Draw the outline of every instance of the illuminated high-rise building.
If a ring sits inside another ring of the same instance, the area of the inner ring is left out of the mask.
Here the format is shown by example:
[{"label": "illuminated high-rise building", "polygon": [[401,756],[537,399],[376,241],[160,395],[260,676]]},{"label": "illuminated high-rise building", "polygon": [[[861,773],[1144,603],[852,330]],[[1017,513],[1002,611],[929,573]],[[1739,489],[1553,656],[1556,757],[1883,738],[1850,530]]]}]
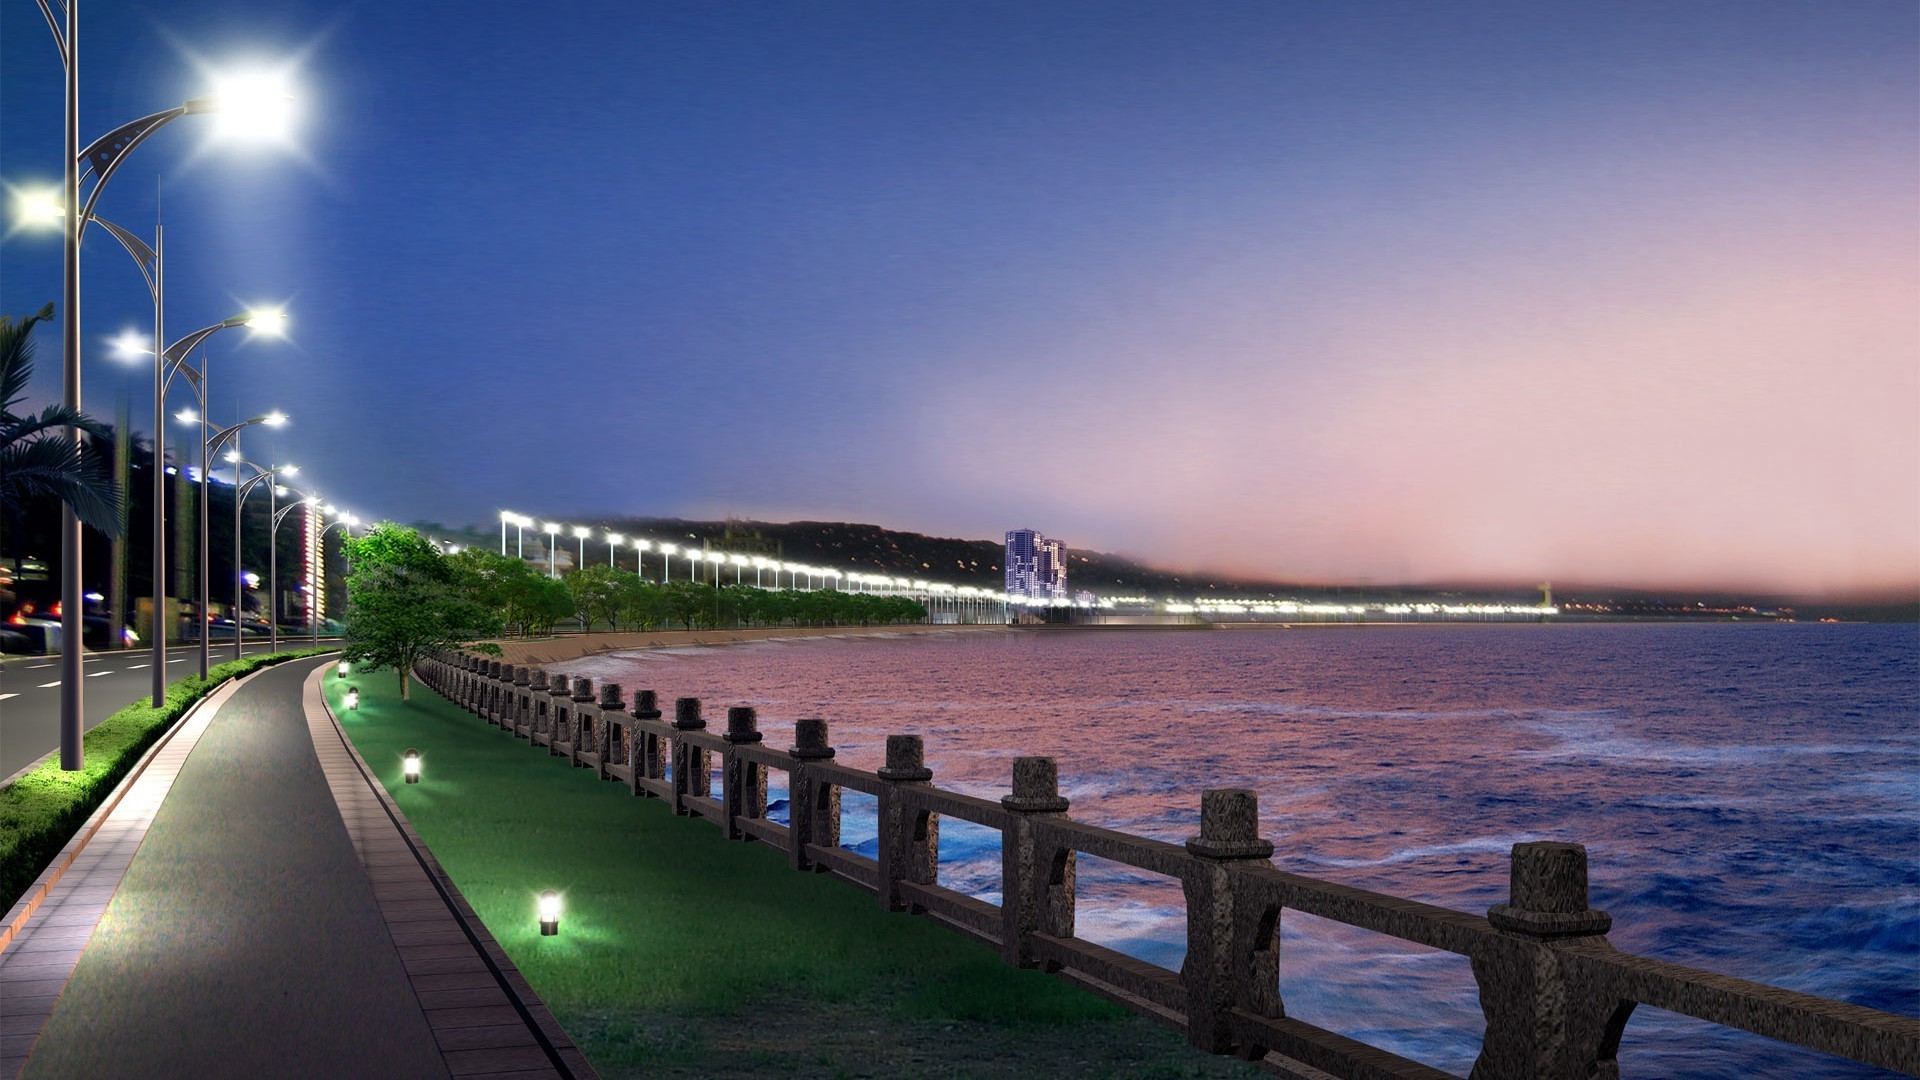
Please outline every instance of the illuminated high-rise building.
[{"label": "illuminated high-rise building", "polygon": [[1010,530],[1006,535],[1005,576],[1005,591],[1011,595],[1043,600],[1068,599],[1066,553],[1063,541],[1048,538],[1032,529]]}]

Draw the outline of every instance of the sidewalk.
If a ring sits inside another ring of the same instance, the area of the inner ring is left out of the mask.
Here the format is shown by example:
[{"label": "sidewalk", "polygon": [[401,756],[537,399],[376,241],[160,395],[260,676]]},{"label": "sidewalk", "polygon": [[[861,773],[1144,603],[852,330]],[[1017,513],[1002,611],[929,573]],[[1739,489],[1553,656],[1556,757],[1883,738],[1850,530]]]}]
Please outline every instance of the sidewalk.
[{"label": "sidewalk", "polygon": [[465,904],[436,886],[430,857],[422,860],[320,705],[315,660],[269,667],[241,684],[199,726],[197,742],[163,749],[139,783],[151,789],[139,799],[132,790],[98,835],[0,958],[0,1076],[11,1076],[30,1046],[20,1077],[211,1076],[335,1077],[353,1075],[548,1077],[592,1074],[481,927],[476,934],[459,921]]}]

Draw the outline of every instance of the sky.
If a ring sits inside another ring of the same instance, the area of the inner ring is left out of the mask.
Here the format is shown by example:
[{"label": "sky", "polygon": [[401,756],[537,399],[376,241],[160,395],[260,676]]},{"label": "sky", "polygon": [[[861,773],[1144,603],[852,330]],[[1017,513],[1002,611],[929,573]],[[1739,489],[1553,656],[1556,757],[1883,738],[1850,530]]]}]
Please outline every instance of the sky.
[{"label": "sky", "polygon": [[[297,121],[289,139],[256,146],[215,138],[211,116],[184,117],[139,146],[100,198],[99,215],[141,234],[166,223],[169,338],[267,302],[290,314],[284,342],[224,331],[208,342],[213,419],[225,423],[280,407],[293,423],[244,444],[251,460],[296,463],[323,494],[364,517],[496,526],[501,508],[581,524],[617,515],[849,520],[976,540],[1021,527],[1173,569],[1299,581],[1593,583],[1837,594],[1920,588],[1920,11],[1908,0],[1782,3],[706,3],[87,3],[81,3],[82,140],[210,90],[216,71],[263,65],[292,73]],[[52,38],[33,3],[0,4],[0,179],[11,192],[59,181],[61,80]],[[97,229],[82,251],[85,406],[109,419],[122,392],[150,431],[151,369],[115,359],[105,342],[128,330],[150,335],[150,301],[127,255]],[[59,236],[16,228],[10,207],[0,251],[0,312],[24,314],[59,296]],[[37,391],[58,397],[59,338],[41,333]]]}]

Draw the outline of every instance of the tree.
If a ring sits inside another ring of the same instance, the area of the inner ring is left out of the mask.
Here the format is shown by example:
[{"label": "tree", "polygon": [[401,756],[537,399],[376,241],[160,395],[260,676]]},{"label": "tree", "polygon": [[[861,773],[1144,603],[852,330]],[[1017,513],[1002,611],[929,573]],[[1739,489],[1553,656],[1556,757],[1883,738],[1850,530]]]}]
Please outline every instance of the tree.
[{"label": "tree", "polygon": [[563,579],[573,599],[576,613],[583,619],[583,628],[590,628],[596,622],[604,620],[616,631],[619,627],[619,618],[626,605],[632,582],[639,581],[638,574],[608,566],[597,565],[569,573]]},{"label": "tree", "polygon": [[343,632],[345,660],[369,665],[374,670],[391,667],[397,672],[403,699],[410,697],[408,676],[415,664],[431,651],[472,647],[478,640],[498,635],[502,624],[497,612],[474,597],[470,581],[462,581],[462,567],[443,555],[433,543],[411,528],[383,522],[362,538],[348,538],[343,545],[350,567],[347,579],[348,599]]},{"label": "tree", "polygon": [[120,496],[105,461],[89,448],[85,453],[62,429],[71,427],[105,438],[108,429],[85,414],[62,405],[48,405],[38,414],[16,415],[32,373],[33,342],[30,333],[35,322],[53,319],[54,307],[48,303],[39,313],[17,320],[0,315],[0,510],[12,516],[28,497],[50,495],[73,509],[81,521],[111,538],[121,535]]}]

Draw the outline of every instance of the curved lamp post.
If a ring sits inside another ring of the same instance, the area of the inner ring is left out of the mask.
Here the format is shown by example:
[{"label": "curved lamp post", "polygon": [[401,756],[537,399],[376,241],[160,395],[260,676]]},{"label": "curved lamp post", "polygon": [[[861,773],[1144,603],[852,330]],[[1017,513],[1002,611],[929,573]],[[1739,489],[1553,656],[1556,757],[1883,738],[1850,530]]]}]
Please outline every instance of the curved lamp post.
[{"label": "curved lamp post", "polygon": [[[152,704],[157,708],[165,702],[165,597],[165,424],[156,420],[154,436],[152,591]],[[161,357],[154,370],[154,406],[156,419],[163,416],[165,396],[175,374],[185,375],[203,412],[207,399],[205,371],[197,372],[186,363],[193,350],[214,333],[243,325],[263,334],[277,335],[285,317],[281,311],[248,312],[192,332],[156,354]],[[163,309],[163,251],[148,247],[138,238],[104,219],[94,219],[119,240],[140,267],[155,301],[155,345],[162,341]],[[161,230],[156,226],[156,246],[162,241]]]},{"label": "curved lamp post", "polygon": [[[336,528],[341,528],[344,536],[347,529],[358,524],[360,520],[354,515],[341,511],[335,521],[321,528],[315,538],[315,544],[319,550],[321,570],[314,587],[316,591],[325,589],[324,540],[326,533]],[[311,596],[309,602],[313,614],[310,623],[313,644],[317,648],[320,622],[317,605]],[[338,511],[337,507],[329,506],[322,508],[329,512]]]},{"label": "curved lamp post", "polygon": [[270,652],[278,652],[277,532],[281,522],[288,514],[299,508],[318,506],[319,498],[292,486],[275,484],[272,492],[276,498],[281,492],[291,491],[302,496],[300,501],[271,511],[269,540],[270,562],[269,578],[270,588]]},{"label": "curved lamp post", "polygon": [[[227,454],[227,460],[234,465],[236,486],[234,524],[234,617],[235,623],[234,660],[240,659],[242,648],[240,619],[243,603],[242,587],[244,577],[241,558],[242,518],[245,499],[254,487],[279,475],[296,475],[299,467],[292,465],[283,465],[264,468],[244,458],[236,450]],[[242,465],[255,469],[256,475],[243,484],[239,483],[239,470]],[[272,538],[270,533],[270,567],[268,583],[270,594],[277,585],[272,576],[276,568],[271,550]],[[277,498],[278,485],[271,485],[270,500]],[[270,522],[275,511],[270,501]]]},{"label": "curved lamp post", "polygon": [[[64,71],[63,176],[60,203],[65,208],[81,207],[80,212],[65,215],[60,313],[63,367],[63,405],[77,413],[82,407],[80,332],[80,246],[84,229],[105,186],[129,153],[160,128],[183,115],[217,111],[220,99],[206,96],[125,124],[82,149],[79,140],[79,68],[78,11],[80,0],[63,0],[64,23],[47,0],[36,0],[53,34]],[[61,578],[62,640],[60,707],[61,769],[71,771],[83,768],[83,670],[84,594],[81,569],[82,524],[71,506],[63,504],[60,532],[62,556]],[[81,188],[86,176],[94,176],[93,188],[82,205]],[[70,427],[65,434],[79,446],[85,433]]]},{"label": "curved lamp post", "polygon": [[[201,445],[200,562],[198,587],[199,653],[199,674],[202,679],[206,679],[209,670],[208,611],[209,601],[208,486],[208,460],[241,430],[254,425],[281,426],[288,418],[277,411],[254,417],[221,430],[192,411],[184,411],[176,416],[184,422],[201,424],[203,431],[213,429],[215,433],[204,438]],[[240,627],[236,618],[235,631],[237,636]]]}]

